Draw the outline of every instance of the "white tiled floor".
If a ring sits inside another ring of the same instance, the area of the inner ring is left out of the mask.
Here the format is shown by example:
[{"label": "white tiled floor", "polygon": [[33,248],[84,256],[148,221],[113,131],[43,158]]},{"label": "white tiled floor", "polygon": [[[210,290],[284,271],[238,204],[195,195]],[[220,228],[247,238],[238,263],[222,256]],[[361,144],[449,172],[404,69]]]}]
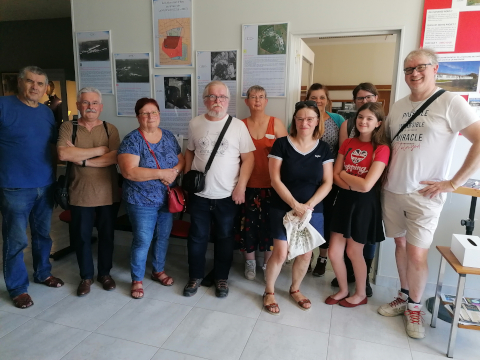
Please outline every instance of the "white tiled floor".
[{"label": "white tiled floor", "polygon": [[[334,291],[329,284],[334,276],[330,270],[323,279],[307,275],[302,286],[302,292],[312,300],[312,311],[305,312],[298,309],[288,295],[291,267],[285,265],[279,278],[276,293],[281,312],[280,316],[273,316],[262,310],[263,274],[259,267],[256,281],[244,280],[242,264],[234,263],[230,278],[230,295],[225,299],[215,298],[214,289],[201,287],[195,296],[188,298],[182,296],[182,289],[187,279],[187,260],[176,245],[175,251],[168,254],[166,270],[175,280],[174,286],[166,287],[145,278],[145,299],[135,300],[130,297],[129,249],[130,233],[117,232],[115,253],[112,274],[117,283],[117,289],[107,293],[95,282],[90,295],[80,298],[75,295],[79,279],[76,257],[72,254],[53,264],[53,273],[67,282],[64,287],[57,289],[31,283],[29,291],[35,303],[33,307],[23,310],[15,308],[8,296],[4,283],[0,281],[0,360],[46,359],[81,360],[109,359],[160,360],[232,359],[253,360],[257,359],[346,360],[366,359],[371,360],[439,360],[445,358],[450,326],[439,319],[436,330],[429,327],[430,313],[425,314],[427,337],[421,341],[406,337],[402,317],[386,318],[375,313],[379,305],[392,300],[396,292],[393,288],[374,286],[374,295],[366,306],[353,309],[324,305],[323,300]],[[459,329],[454,359],[468,360],[479,359],[480,332]],[[51,235],[54,240],[54,249],[64,247],[68,241],[67,226],[57,220],[59,210],[55,210]],[[30,249],[26,249],[25,258],[31,277],[33,272]],[[147,265],[147,275],[152,270]]]}]

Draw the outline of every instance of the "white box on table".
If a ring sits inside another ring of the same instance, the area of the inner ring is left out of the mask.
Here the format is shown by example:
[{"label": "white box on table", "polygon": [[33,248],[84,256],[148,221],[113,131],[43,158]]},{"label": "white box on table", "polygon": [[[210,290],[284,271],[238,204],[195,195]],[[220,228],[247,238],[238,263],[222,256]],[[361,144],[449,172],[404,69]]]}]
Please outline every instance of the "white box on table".
[{"label": "white box on table", "polygon": [[453,234],[452,238],[451,249],[452,253],[456,256],[462,266],[469,267],[480,268],[480,237],[476,236],[470,235]]}]

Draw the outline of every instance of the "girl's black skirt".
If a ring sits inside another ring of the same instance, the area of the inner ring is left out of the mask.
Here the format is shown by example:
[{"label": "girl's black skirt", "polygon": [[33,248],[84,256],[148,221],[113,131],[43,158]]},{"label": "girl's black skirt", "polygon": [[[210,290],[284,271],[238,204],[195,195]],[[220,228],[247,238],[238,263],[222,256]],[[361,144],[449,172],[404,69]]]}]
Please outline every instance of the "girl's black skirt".
[{"label": "girl's black skirt", "polygon": [[382,213],[380,201],[380,192],[376,186],[366,193],[362,193],[350,190],[340,189],[333,209],[331,231],[342,234],[346,238],[351,238],[355,241],[362,244],[373,244],[385,240],[385,238],[382,221]]}]

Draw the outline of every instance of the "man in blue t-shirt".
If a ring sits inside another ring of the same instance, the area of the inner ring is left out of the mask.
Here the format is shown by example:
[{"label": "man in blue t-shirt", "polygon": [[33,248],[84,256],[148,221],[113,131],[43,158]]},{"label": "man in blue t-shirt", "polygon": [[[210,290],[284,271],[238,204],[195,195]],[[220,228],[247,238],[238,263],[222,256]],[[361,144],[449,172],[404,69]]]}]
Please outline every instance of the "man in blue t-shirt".
[{"label": "man in blue t-shirt", "polygon": [[52,242],[49,234],[54,201],[53,197],[55,177],[53,169],[52,148],[56,141],[56,129],[54,117],[50,109],[39,102],[45,93],[48,80],[46,73],[38,67],[28,66],[20,71],[18,78],[18,95],[0,97],[0,211],[2,215],[3,255],[3,271],[7,289],[16,307],[24,309],[34,304],[27,292],[29,283],[26,266],[23,260],[23,250],[29,245],[26,231],[28,222],[30,223],[34,274],[34,281],[52,287],[60,287],[65,283],[61,280],[52,276],[49,258]]}]

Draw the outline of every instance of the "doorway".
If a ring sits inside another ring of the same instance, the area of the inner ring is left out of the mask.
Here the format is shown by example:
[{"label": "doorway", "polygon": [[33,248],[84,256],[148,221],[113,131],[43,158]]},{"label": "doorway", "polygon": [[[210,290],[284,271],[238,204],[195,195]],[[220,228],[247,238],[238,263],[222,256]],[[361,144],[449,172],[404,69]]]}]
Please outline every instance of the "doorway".
[{"label": "doorway", "polygon": [[[391,104],[396,101],[395,95],[398,91],[397,78],[401,70],[398,65],[403,61],[399,57],[402,44],[402,28],[366,31],[349,33],[305,34],[290,34],[291,49],[288,67],[289,92],[286,107],[286,114],[293,114],[295,103],[300,100],[302,95],[306,94],[306,77],[305,72],[311,71],[311,79],[312,83],[318,82],[325,85],[329,88],[332,100],[337,100],[333,106],[338,108],[352,102],[352,89],[361,82],[372,82],[379,89],[380,97],[387,114]],[[305,70],[304,65],[309,66],[308,61],[305,61],[306,48],[313,53],[312,69]],[[305,89],[302,94],[302,85]]]},{"label": "doorway", "polygon": [[[355,114],[352,91],[359,83],[366,82],[374,83],[379,93],[379,99],[387,115],[391,104],[395,103],[395,95],[398,90],[397,78],[401,71],[399,67],[401,63],[400,54],[402,29],[386,29],[372,32],[325,34],[291,34],[292,51],[289,64],[290,98],[287,102],[286,109],[287,114],[293,113],[295,103],[305,98],[308,87],[313,83],[320,83],[328,87],[331,101],[331,107],[328,111],[351,115]],[[372,265],[371,277],[374,283],[381,255],[381,244],[377,248],[375,260]],[[313,53],[314,61],[310,63],[305,60],[306,47]],[[331,266],[327,262],[327,267],[331,270]],[[319,256],[315,254],[315,259]]]}]

